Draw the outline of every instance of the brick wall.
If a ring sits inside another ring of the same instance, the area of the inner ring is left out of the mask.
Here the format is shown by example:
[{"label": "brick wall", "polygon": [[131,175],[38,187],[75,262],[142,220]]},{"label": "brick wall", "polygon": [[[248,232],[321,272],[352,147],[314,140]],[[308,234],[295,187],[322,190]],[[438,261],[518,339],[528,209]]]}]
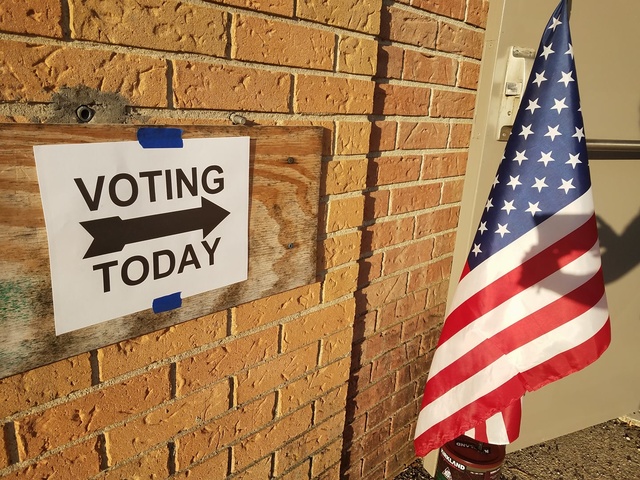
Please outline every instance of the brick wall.
[{"label": "brick wall", "polygon": [[[251,124],[324,126],[325,130],[319,224],[318,282],[0,380],[0,478],[226,478],[391,478],[414,459],[411,440],[424,381],[444,310],[473,112],[488,2],[484,0],[218,0],[40,0],[0,0],[0,119],[4,122],[49,122],[60,118],[60,95],[123,105],[118,122],[166,124],[229,124],[230,113],[241,112]],[[94,122],[114,122],[107,107],[98,110]]]}]

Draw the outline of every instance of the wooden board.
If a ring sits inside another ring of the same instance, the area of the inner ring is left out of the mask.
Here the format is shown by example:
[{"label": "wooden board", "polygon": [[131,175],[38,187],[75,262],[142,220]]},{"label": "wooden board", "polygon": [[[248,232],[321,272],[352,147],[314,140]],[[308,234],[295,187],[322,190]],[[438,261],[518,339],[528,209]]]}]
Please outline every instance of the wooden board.
[{"label": "wooden board", "polygon": [[47,238],[33,152],[34,145],[123,141],[136,141],[137,126],[25,125],[0,125],[0,378],[201,316],[313,282],[316,277],[316,242],[322,129],[318,127],[231,127],[183,126],[183,139],[200,138],[250,136],[249,266],[248,279],[243,282],[183,299],[182,308],[157,314],[150,309],[62,335],[55,336]]}]

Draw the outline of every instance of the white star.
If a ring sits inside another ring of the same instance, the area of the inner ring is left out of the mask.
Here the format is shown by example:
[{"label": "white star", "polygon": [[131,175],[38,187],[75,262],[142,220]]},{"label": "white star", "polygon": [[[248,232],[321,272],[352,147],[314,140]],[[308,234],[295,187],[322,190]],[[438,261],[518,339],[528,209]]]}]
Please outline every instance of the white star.
[{"label": "white star", "polygon": [[524,126],[523,124],[521,133],[518,135],[524,136],[525,140],[529,137],[527,136],[534,134],[534,133],[531,129],[532,124],[531,124],[527,126]]},{"label": "white star", "polygon": [[498,184],[500,183],[498,179],[498,175],[497,174],[492,185],[494,187]]},{"label": "white star", "polygon": [[541,83],[545,81],[547,81],[548,80],[544,77],[545,71],[541,72],[543,73],[536,73],[536,77],[533,83],[536,83],[540,88]]},{"label": "white star", "polygon": [[508,225],[508,224],[503,225],[499,224],[498,223],[498,228],[495,232],[496,234],[500,234],[501,236],[502,239],[506,233],[512,233],[507,229]]},{"label": "white star", "polygon": [[538,104],[538,99],[534,99],[536,100],[529,100],[529,105],[526,109],[526,110],[530,110],[532,114],[534,113],[536,109],[541,108]]},{"label": "white star", "polygon": [[488,230],[487,226],[486,228],[486,223],[488,222],[484,221],[486,222],[481,222],[479,227],[478,230],[479,231],[482,236],[484,232]]},{"label": "white star", "polygon": [[570,158],[570,160],[565,163],[571,165],[574,170],[576,166],[576,165],[582,163],[578,156],[580,155],[579,153],[575,155],[569,154]]},{"label": "white star", "polygon": [[520,181],[519,180],[520,175],[516,176],[517,177],[510,176],[510,182],[507,183],[507,185],[511,186],[513,190],[515,190],[517,186],[522,185]]},{"label": "white star", "polygon": [[569,108],[565,103],[566,97],[560,100],[556,99],[554,99],[555,105],[550,109],[553,110],[557,110],[558,114],[560,114],[563,109]]},{"label": "white star", "polygon": [[551,162],[556,161],[550,156],[552,155],[552,151],[551,151],[547,153],[541,152],[541,158],[537,162],[544,163],[545,167],[547,166],[549,162]]},{"label": "white star", "polygon": [[488,210],[493,207],[492,200],[492,198],[489,198],[485,206],[486,211],[490,211]]},{"label": "white star", "polygon": [[507,215],[509,215],[512,210],[516,210],[516,207],[513,205],[514,201],[514,200],[507,202],[505,199],[504,204],[504,206],[500,209],[507,212]]},{"label": "white star", "polygon": [[567,86],[568,88],[568,84],[575,81],[572,76],[573,72],[574,71],[571,71],[567,73],[566,72],[562,72],[562,78],[557,82],[560,83],[564,83],[566,88]]},{"label": "white star", "polygon": [[541,211],[541,209],[539,207],[539,202],[534,203],[528,202],[529,206],[530,207],[526,210],[524,211],[531,213],[533,217],[536,213]]},{"label": "white star", "polygon": [[536,176],[535,180],[535,184],[531,186],[533,187],[531,188],[537,188],[539,192],[540,193],[543,187],[544,188],[549,186],[545,183],[546,177],[541,178],[543,179],[538,179]]},{"label": "white star", "polygon": [[543,52],[539,55],[545,57],[545,60],[547,60],[549,55],[555,53],[552,49],[552,43],[543,48]]},{"label": "white star", "polygon": [[548,29],[553,29],[551,30],[555,31],[556,27],[562,24],[562,22],[557,18],[553,17],[552,20],[552,25],[550,25]]},{"label": "white star", "polygon": [[573,189],[577,188],[576,187],[572,185],[573,179],[572,177],[569,181],[562,179],[562,185],[557,189],[561,189],[565,191],[565,194],[568,194],[569,190]]},{"label": "white star", "polygon": [[473,253],[476,258],[478,254],[482,253],[481,249],[480,248],[480,244],[474,244],[473,248],[471,252],[472,253]]},{"label": "white star", "polygon": [[513,161],[517,161],[521,167],[523,161],[527,160],[529,159],[525,156],[526,150],[524,150],[521,152],[516,151],[516,155]]},{"label": "white star", "polygon": [[584,131],[584,127],[581,128],[575,127],[576,132],[573,136],[572,134],[572,138],[578,138],[579,143],[584,137],[585,139]]},{"label": "white star", "polygon": [[569,43],[569,48],[565,54],[570,55],[573,60],[574,56],[573,47],[571,43]]},{"label": "white star", "polygon": [[551,137],[551,139],[553,142],[556,136],[561,136],[562,134],[558,131],[559,127],[559,125],[556,125],[558,126],[551,128],[553,127],[548,126],[548,133],[543,136],[548,137],[546,136]]}]

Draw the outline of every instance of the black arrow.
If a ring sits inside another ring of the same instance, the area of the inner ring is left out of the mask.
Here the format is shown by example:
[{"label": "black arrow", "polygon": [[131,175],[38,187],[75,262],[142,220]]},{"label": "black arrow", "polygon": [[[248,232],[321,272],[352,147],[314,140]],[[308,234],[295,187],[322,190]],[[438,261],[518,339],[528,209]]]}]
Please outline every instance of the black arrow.
[{"label": "black arrow", "polygon": [[202,229],[204,238],[231,213],[205,198],[201,198],[201,207],[186,210],[171,212],[124,220],[117,216],[87,221],[79,223],[91,234],[94,239],[83,258],[88,258],[120,251],[129,244]]}]

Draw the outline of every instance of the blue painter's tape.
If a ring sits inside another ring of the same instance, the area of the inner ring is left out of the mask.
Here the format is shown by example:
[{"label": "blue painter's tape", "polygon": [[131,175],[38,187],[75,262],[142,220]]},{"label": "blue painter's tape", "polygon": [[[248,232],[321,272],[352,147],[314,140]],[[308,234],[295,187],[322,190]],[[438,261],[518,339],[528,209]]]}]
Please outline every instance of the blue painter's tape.
[{"label": "blue painter's tape", "polygon": [[138,129],[137,134],[138,141],[143,148],[183,148],[182,130],[178,128],[145,127],[144,127]]},{"label": "blue painter's tape", "polygon": [[176,293],[154,299],[152,303],[152,308],[154,313],[159,313],[180,308],[182,304],[181,292],[176,292]]}]

